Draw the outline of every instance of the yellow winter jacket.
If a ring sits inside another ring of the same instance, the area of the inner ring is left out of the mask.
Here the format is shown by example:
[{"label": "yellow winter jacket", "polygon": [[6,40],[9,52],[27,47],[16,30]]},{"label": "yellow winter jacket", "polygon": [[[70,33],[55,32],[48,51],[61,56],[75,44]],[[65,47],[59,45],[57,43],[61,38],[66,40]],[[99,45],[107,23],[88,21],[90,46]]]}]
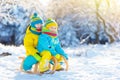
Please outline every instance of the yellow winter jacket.
[{"label": "yellow winter jacket", "polygon": [[26,55],[29,56],[27,55],[32,55],[32,57],[35,53],[39,52],[36,48],[38,41],[38,37],[39,35],[34,34],[30,31],[29,27],[30,29],[30,25],[27,29],[26,34],[24,38],[24,46],[26,50]]}]

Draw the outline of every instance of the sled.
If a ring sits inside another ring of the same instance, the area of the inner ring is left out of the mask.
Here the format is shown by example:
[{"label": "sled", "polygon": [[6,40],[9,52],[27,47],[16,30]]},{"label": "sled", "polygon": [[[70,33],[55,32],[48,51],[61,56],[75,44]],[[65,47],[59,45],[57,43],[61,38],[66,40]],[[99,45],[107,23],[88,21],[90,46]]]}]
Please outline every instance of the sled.
[{"label": "sled", "polygon": [[[33,71],[25,71],[23,70],[22,65],[23,65],[23,61],[24,61],[25,57],[19,57],[19,59],[22,59],[22,62],[20,66],[20,70],[21,72],[24,72],[29,74],[40,74],[40,75],[45,73],[40,73],[39,69],[38,69],[39,62],[38,63],[34,65],[34,67],[33,67]],[[51,70],[48,74],[54,74],[56,70],[57,64],[58,62],[57,62],[57,59],[53,55],[51,59],[54,63],[53,67],[51,67],[51,64],[49,63],[49,67]],[[68,71],[68,61],[63,56],[62,57],[66,65],[66,69],[65,70]],[[52,68],[52,69],[51,68]]]},{"label": "sled", "polygon": [[[70,66],[68,65],[68,61],[65,59],[65,57],[61,56],[63,58],[63,60],[66,66],[64,70],[68,71],[68,67]],[[59,71],[59,70],[56,70],[57,64],[49,64],[49,68],[51,68],[52,65],[54,65],[53,70],[51,71],[56,72],[54,70]],[[60,70],[60,71],[62,71]],[[57,63],[58,63],[58,62]]]},{"label": "sled", "polygon": [[68,62],[65,58],[65,57],[62,56],[63,59],[66,65],[66,69],[64,70],[68,71],[68,66],[69,68]]}]

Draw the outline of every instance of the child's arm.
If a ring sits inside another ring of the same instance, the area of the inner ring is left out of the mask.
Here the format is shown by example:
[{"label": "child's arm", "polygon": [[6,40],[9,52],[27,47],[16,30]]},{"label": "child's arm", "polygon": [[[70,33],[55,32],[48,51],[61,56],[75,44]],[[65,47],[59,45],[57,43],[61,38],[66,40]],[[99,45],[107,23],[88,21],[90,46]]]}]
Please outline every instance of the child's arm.
[{"label": "child's arm", "polygon": [[29,54],[29,55],[33,55],[37,53],[39,51],[36,49],[35,48],[33,45],[34,42],[32,38],[31,39],[31,35],[26,35],[24,39],[24,46],[26,50]]},{"label": "child's arm", "polygon": [[68,60],[68,56],[64,51],[61,46],[60,43],[58,43],[55,48],[56,52],[63,56]]},{"label": "child's arm", "polygon": [[38,51],[40,51],[42,47],[43,50],[47,50],[50,51],[53,56],[55,56],[57,53],[52,47],[48,41],[47,36],[42,34],[43,35],[40,35],[38,39],[38,43],[37,47]]}]

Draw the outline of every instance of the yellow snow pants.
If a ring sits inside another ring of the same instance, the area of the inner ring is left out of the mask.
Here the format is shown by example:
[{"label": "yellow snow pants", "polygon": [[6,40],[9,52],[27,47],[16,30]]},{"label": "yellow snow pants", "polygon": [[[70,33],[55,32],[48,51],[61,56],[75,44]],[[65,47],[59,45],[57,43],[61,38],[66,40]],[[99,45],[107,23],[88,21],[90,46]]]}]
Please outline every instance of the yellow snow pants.
[{"label": "yellow snow pants", "polygon": [[46,51],[42,51],[41,54],[42,57],[40,62],[39,67],[40,72],[44,72],[48,70],[49,70],[49,65],[48,67],[49,63],[49,62],[51,58],[51,53],[50,52],[45,50]]},{"label": "yellow snow pants", "polygon": [[[45,50],[43,51],[42,51],[40,55],[42,56],[39,66],[39,68],[40,72],[44,72],[48,70],[49,70],[49,61],[50,61],[52,56],[50,52],[50,51]],[[63,59],[60,54],[58,54],[54,57],[56,57],[58,63],[56,69],[57,70],[58,70],[62,68],[60,62],[64,61],[63,60]]]}]

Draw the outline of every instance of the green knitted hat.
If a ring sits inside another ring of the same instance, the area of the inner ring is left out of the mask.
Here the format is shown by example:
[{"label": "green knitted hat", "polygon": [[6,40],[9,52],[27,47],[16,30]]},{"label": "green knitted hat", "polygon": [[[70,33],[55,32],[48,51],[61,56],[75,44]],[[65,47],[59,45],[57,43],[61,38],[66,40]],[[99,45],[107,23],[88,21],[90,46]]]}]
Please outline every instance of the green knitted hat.
[{"label": "green knitted hat", "polygon": [[44,27],[48,28],[48,29],[53,26],[58,28],[58,25],[55,20],[54,20],[50,18],[48,18],[45,23]]}]

